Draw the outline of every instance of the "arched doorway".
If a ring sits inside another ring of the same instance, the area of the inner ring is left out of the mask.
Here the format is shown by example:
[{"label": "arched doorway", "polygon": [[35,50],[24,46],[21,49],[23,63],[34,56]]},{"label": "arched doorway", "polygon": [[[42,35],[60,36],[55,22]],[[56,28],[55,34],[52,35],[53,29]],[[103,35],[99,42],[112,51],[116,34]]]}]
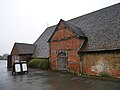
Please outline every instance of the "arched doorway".
[{"label": "arched doorway", "polygon": [[63,52],[60,52],[58,55],[57,66],[58,70],[67,70],[67,54]]}]

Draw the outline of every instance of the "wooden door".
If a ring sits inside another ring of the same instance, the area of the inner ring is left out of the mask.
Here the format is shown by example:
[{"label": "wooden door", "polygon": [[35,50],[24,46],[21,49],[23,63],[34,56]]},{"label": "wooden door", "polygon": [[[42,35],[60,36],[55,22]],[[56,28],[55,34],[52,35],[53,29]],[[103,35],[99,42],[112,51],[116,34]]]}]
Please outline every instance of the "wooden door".
[{"label": "wooden door", "polygon": [[67,55],[64,53],[62,52],[58,54],[57,66],[58,70],[67,70]]}]

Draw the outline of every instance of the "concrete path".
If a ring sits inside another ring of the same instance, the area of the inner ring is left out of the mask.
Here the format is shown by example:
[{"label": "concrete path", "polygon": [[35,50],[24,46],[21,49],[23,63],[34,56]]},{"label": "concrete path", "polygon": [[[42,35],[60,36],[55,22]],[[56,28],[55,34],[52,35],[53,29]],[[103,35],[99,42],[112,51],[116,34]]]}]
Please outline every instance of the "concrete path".
[{"label": "concrete path", "polygon": [[13,76],[11,71],[8,71],[6,65],[6,61],[0,61],[0,90],[120,90],[120,83],[118,82],[105,81],[93,79],[80,78],[79,76],[70,74],[62,73],[58,72],[44,71],[38,71],[33,69],[29,69],[29,73],[24,75],[15,75]]}]

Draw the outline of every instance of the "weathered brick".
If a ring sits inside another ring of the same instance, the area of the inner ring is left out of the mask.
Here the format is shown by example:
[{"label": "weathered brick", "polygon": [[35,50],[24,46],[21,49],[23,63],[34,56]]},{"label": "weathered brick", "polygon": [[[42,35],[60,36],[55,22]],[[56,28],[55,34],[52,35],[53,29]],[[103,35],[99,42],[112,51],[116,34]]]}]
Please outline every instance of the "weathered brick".
[{"label": "weathered brick", "polygon": [[104,74],[105,76],[105,74],[113,77],[120,78],[120,52],[116,50],[117,51],[112,51],[108,52],[110,51],[105,52],[104,50],[104,52],[100,52],[92,53],[93,52],[89,53],[85,53],[83,56],[83,61],[82,59],[83,63],[83,73],[85,74],[96,75],[100,75]]},{"label": "weathered brick", "polygon": [[67,52],[67,62],[68,62],[67,66],[67,70],[71,72],[78,73],[80,72],[80,65],[79,60],[78,51],[81,45],[83,44],[84,40],[81,38],[79,38],[75,37],[76,34],[72,32],[69,28],[65,27],[63,23],[61,22],[53,36],[50,42],[50,54],[51,68],[53,69],[57,69],[57,62],[58,52],[59,50],[63,50]]}]

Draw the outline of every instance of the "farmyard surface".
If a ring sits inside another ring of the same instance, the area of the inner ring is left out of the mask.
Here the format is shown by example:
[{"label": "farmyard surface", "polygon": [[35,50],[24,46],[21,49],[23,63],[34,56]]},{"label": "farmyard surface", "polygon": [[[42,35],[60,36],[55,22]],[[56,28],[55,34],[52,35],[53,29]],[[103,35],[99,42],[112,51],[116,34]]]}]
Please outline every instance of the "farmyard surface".
[{"label": "farmyard surface", "polygon": [[15,75],[13,76],[11,72],[7,70],[6,61],[2,61],[1,59],[0,64],[0,90],[120,90],[120,84],[119,82],[115,82],[100,80],[94,79],[80,78],[80,77],[76,75],[63,73],[59,72],[45,71],[40,71],[32,69],[29,69],[29,73],[28,74],[20,75]]}]

